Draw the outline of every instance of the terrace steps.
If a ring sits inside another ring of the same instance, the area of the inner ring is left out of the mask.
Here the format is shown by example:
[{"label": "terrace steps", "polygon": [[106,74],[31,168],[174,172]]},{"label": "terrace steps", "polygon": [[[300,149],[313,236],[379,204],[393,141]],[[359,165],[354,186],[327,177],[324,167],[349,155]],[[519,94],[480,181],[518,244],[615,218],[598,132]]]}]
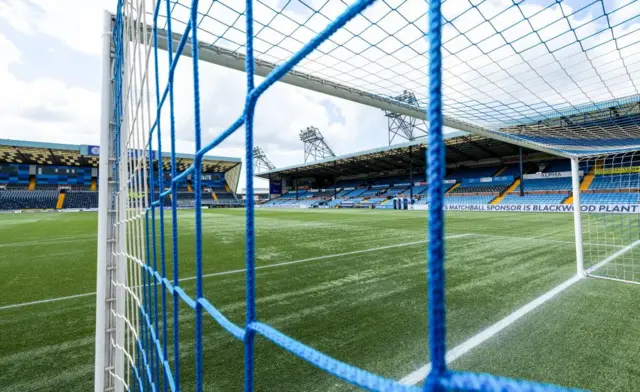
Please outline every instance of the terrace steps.
[{"label": "terrace steps", "polygon": [[593,181],[595,177],[595,175],[590,172],[584,176],[582,181],[580,185],[580,190],[583,191],[589,189],[589,188]]},{"label": "terrace steps", "polygon": [[498,176],[502,173],[507,169],[507,166],[502,166],[497,172],[492,176],[496,177],[494,176]]},{"label": "terrace steps", "polygon": [[493,205],[495,204],[499,204],[506,196],[508,194],[514,190],[518,187],[520,183],[520,179],[515,179],[513,183],[505,190],[501,193],[494,199],[489,203]]},{"label": "terrace steps", "polygon": [[65,195],[65,193],[61,192],[60,192],[58,196],[56,207],[56,209],[62,209],[64,205]]},{"label": "terrace steps", "polygon": [[453,185],[445,194],[449,194],[455,189],[461,185],[461,183],[457,183]]}]

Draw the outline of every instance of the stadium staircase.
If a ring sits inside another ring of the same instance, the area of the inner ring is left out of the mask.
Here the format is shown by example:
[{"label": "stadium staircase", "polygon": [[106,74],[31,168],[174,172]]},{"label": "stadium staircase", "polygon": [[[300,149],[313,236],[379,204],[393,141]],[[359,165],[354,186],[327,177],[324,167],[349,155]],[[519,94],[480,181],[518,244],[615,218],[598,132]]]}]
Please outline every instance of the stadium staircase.
[{"label": "stadium staircase", "polygon": [[596,166],[592,167],[589,173],[584,176],[582,181],[580,185],[580,189],[581,191],[588,190],[592,183],[595,177],[594,170],[595,172],[595,167]]},{"label": "stadium staircase", "polygon": [[35,175],[31,175],[30,178],[28,189],[29,191],[33,191],[35,189],[36,185],[36,179]]},{"label": "stadium staircase", "polygon": [[56,205],[56,209],[62,209],[64,205],[65,195],[65,193],[64,192],[60,192],[58,195],[57,203]]},{"label": "stadium staircase", "polygon": [[92,191],[96,191],[97,189],[97,180],[96,178],[92,178],[91,180],[91,184],[90,189]]},{"label": "stadium staircase", "polygon": [[450,194],[450,193],[461,185],[461,183],[457,183],[455,184],[450,188],[449,189],[445,194]]},{"label": "stadium staircase", "polygon": [[508,166],[502,166],[497,172],[493,174],[494,178],[496,176],[498,176],[507,169]]},{"label": "stadium staircase", "polygon": [[219,200],[215,192],[213,190],[211,193],[212,198],[216,201],[218,201]]},{"label": "stadium staircase", "polygon": [[[595,165],[591,167],[589,173],[585,174],[580,185],[580,191],[588,190],[594,180],[595,176],[595,169],[602,166],[602,162],[598,161]],[[561,203],[567,205],[573,203],[573,195],[571,195],[566,199]]]},{"label": "stadium staircase", "polygon": [[186,185],[187,184],[188,193],[189,192],[193,192],[193,189],[190,181],[187,181]]},{"label": "stadium staircase", "polygon": [[507,196],[505,195],[507,195],[518,187],[520,183],[520,179],[519,178],[514,180],[514,181],[507,189],[502,192],[494,199],[489,203],[493,205],[498,204]]}]

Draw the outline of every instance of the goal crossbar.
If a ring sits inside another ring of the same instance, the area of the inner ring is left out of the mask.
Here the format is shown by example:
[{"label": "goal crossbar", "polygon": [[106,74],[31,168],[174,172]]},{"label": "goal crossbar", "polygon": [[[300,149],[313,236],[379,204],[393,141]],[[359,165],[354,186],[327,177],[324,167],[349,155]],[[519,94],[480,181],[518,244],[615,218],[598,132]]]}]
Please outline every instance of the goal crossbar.
[{"label": "goal crossbar", "polygon": [[[288,72],[279,82],[379,109],[404,115],[421,120],[428,121],[426,108],[408,104],[398,100],[356,88],[294,69]],[[443,125],[448,127],[527,148],[567,158],[581,156],[583,152],[578,150],[568,151],[532,141],[526,137],[526,133],[520,134],[517,130],[518,126],[508,127],[494,130],[454,118],[445,114],[443,118]],[[198,60],[227,68],[244,72],[246,58],[245,54],[229,50],[220,46],[198,40]],[[547,116],[539,122],[531,124],[524,122],[520,125],[526,128],[543,126],[550,129],[554,127],[554,122],[564,121],[573,115],[568,116],[561,113],[555,113]],[[255,57],[255,74],[264,77],[277,68],[277,64]],[[629,105],[628,100],[623,100],[593,104],[594,109],[601,106],[610,111],[619,108],[623,108]],[[158,39],[157,44],[159,49],[168,50],[168,33],[165,29],[157,28]],[[178,47],[182,38],[181,34],[173,32],[171,37],[174,49]],[[185,42],[182,54],[191,57],[192,53],[190,42]],[[146,31],[148,42],[153,42],[153,26],[147,26]],[[587,116],[600,110],[595,109],[580,114]],[[585,150],[584,154],[590,154],[589,150]],[[636,100],[640,97],[630,97]]]}]

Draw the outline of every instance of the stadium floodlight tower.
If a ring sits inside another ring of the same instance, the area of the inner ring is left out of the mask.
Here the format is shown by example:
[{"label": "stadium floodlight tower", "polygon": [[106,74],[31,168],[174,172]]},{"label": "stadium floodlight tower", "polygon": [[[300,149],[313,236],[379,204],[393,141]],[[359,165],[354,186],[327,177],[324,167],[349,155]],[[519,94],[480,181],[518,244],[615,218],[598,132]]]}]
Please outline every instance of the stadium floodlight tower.
[{"label": "stadium floodlight tower", "polygon": [[255,146],[253,150],[253,162],[254,172],[258,173],[264,170],[271,170],[275,169],[275,165],[268,159],[265,153],[260,146]]},{"label": "stadium floodlight tower", "polygon": [[311,126],[300,131],[300,139],[304,144],[304,160],[305,164],[311,156],[314,161],[328,157],[335,157],[335,154],[325,141],[323,136],[318,128]]},{"label": "stadium floodlight tower", "polygon": [[[419,138],[423,138],[427,136],[427,124],[423,119],[419,119],[415,117],[387,110],[384,110],[385,115],[388,119],[388,141],[390,146],[397,136],[408,141],[413,141]],[[402,102],[412,106],[419,107],[417,99],[414,93],[408,90],[404,90],[403,93],[395,97],[398,102]]]}]

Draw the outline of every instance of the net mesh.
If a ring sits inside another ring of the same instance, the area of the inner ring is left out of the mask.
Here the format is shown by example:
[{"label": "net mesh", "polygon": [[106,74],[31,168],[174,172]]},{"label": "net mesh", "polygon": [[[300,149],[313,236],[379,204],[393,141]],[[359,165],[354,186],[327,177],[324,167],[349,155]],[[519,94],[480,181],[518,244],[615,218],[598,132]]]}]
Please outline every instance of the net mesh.
[{"label": "net mesh", "polygon": [[[442,3],[415,1],[372,0],[311,2],[301,1],[168,1],[119,0],[113,27],[113,143],[115,163],[113,206],[115,210],[115,247],[111,266],[116,272],[109,286],[111,351],[107,353],[108,389],[179,391],[181,387],[178,305],[195,312],[194,379],[195,390],[203,391],[203,317],[211,318],[244,345],[244,390],[253,391],[254,341],[256,334],[324,371],[352,385],[377,391],[420,391],[421,387],[403,384],[331,358],[256,319],[253,168],[246,165],[246,324],[238,326],[226,318],[203,294],[201,157],[243,126],[245,131],[245,162],[251,162],[253,147],[253,117],[256,103],[264,92],[289,72],[310,73],[368,94],[393,99],[406,90],[415,92],[418,112],[429,106],[430,233],[429,252],[429,343],[432,365],[424,390],[494,390],[559,391],[565,388],[483,374],[450,371],[446,366],[444,281],[443,204],[444,157],[441,114],[531,144],[549,145],[566,154],[571,149],[591,154],[601,148],[584,140],[606,140],[607,150],[638,148],[638,125],[627,120],[637,114],[637,82],[638,3],[597,1],[577,6],[559,2],[446,1]],[[201,140],[199,52],[207,50],[218,55],[246,59],[247,97],[245,109],[229,127],[212,140]],[[178,269],[177,185],[194,173],[195,296],[190,296],[180,287]],[[194,163],[179,173],[175,155],[174,73],[178,63],[189,63],[193,99],[187,102],[193,112]],[[596,105],[629,107],[618,127],[576,118],[603,109]],[[171,156],[171,179],[163,179],[161,159],[156,170],[146,158],[167,151]],[[279,65],[256,86],[255,68],[266,61]],[[169,52],[159,51],[161,30],[178,39],[165,42]],[[170,133],[171,145],[163,150],[161,132]],[[171,228],[165,228],[165,204],[171,213]],[[569,141],[540,140],[533,137],[561,137]],[[159,71],[159,61],[169,65],[167,74]],[[630,245],[611,241],[612,249]],[[174,271],[166,271],[169,260]],[[545,122],[559,121],[555,127]]]},{"label": "net mesh", "polygon": [[[584,154],[640,149],[640,3],[632,0],[542,1],[449,0],[442,2],[442,67],[443,112],[446,117],[509,137],[518,142],[550,147],[564,154]],[[293,70],[370,94],[395,100],[405,91],[415,92],[418,106],[423,112],[428,104],[427,85],[429,56],[426,36],[428,1],[386,0],[376,2],[351,20],[295,66]],[[282,1],[255,0],[254,5],[254,35],[253,50],[258,60],[279,65],[298,51],[350,5],[345,1]],[[218,56],[246,55],[245,5],[239,1],[223,0],[214,2],[200,2],[197,11],[197,22],[203,46],[214,49]],[[159,27],[165,27],[169,13],[175,28],[183,29],[189,19],[190,0],[173,0],[169,12],[161,10],[158,16]]]},{"label": "net mesh", "polygon": [[640,284],[640,152],[631,152],[581,159],[581,165],[588,173],[583,180],[580,197],[583,211],[584,255],[585,266],[589,275]]}]

